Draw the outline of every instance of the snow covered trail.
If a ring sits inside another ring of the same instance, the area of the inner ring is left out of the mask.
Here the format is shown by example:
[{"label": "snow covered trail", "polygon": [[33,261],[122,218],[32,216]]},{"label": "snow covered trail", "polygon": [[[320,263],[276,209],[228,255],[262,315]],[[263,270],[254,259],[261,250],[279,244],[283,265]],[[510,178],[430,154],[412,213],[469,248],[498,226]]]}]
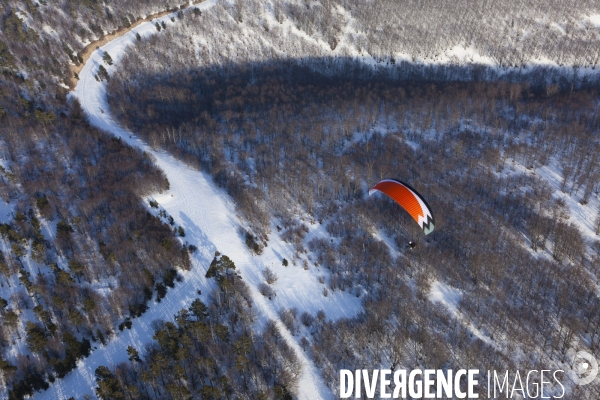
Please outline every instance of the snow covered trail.
[{"label": "snow covered trail", "polygon": [[[153,150],[147,143],[121,127],[110,115],[106,98],[105,85],[94,78],[102,59],[102,51],[109,51],[116,65],[127,46],[135,41],[136,33],[145,36],[157,33],[153,22],[147,22],[102,47],[100,51],[94,52],[80,73],[80,79],[74,91],[88,117],[91,124],[154,156],[158,167],[162,169],[170,182],[170,190],[153,197],[186,231],[186,241],[197,246],[199,250],[192,256],[192,270],[182,273],[184,279],[174,287],[160,303],[153,303],[143,316],[133,320],[132,329],[120,332],[105,346],[98,346],[89,357],[79,361],[76,369],[64,378],[54,382],[46,392],[36,393],[35,398],[53,399],[80,398],[87,394],[93,396],[95,384],[94,370],[101,365],[112,367],[119,363],[128,361],[126,349],[130,344],[141,351],[152,339],[153,331],[152,322],[159,319],[172,320],[175,313],[182,308],[187,307],[197,296],[197,290],[201,288],[203,300],[214,284],[203,276],[216,250],[228,255],[235,263],[242,277],[249,286],[258,313],[259,323],[270,319],[275,321],[284,339],[295,351],[303,367],[299,381],[298,400],[330,399],[335,397],[323,380],[319,371],[301,349],[296,338],[288,331],[279,318],[277,310],[282,307],[297,307],[301,311],[313,312],[323,308],[329,318],[350,317],[356,314],[361,308],[359,300],[348,294],[333,293],[325,297],[313,271],[308,272],[299,267],[281,268],[280,281],[276,284],[277,296],[275,301],[269,301],[258,292],[257,285],[263,281],[262,272],[266,265],[281,264],[281,254],[287,252],[289,246],[274,237],[261,257],[252,256],[238,232],[239,221],[232,200],[212,182],[210,176],[186,165],[166,152]],[[216,0],[210,0],[199,5],[200,10],[215,5]],[[171,24],[170,14],[156,20]],[[107,67],[109,72],[116,67]]]}]

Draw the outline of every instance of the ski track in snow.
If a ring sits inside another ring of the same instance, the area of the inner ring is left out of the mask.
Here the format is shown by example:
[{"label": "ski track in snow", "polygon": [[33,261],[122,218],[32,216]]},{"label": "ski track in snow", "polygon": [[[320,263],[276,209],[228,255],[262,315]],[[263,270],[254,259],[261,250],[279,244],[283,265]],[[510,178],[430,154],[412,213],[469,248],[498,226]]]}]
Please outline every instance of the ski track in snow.
[{"label": "ski track in snow", "polygon": [[[186,232],[185,241],[198,247],[198,251],[192,256],[192,267],[190,271],[180,272],[184,279],[175,286],[160,303],[152,302],[148,311],[139,318],[133,319],[132,329],[117,333],[105,347],[94,342],[92,355],[79,361],[76,368],[64,378],[56,380],[47,391],[35,393],[34,399],[65,399],[72,396],[78,399],[87,394],[94,396],[95,380],[94,371],[99,365],[113,367],[122,362],[128,362],[126,347],[131,345],[143,353],[144,345],[152,341],[154,320],[172,320],[177,311],[188,306],[197,296],[197,290],[202,289],[201,298],[205,301],[214,284],[204,276],[216,249],[230,257],[250,289],[260,326],[269,319],[274,320],[284,340],[295,350],[302,366],[297,393],[299,400],[331,399],[336,397],[322,379],[320,372],[302,350],[297,340],[285,327],[278,316],[278,309],[296,307],[301,312],[306,311],[313,314],[322,308],[330,319],[355,316],[362,308],[360,300],[347,293],[333,292],[324,297],[322,285],[317,282],[317,276],[323,273],[312,267],[308,272],[299,266],[281,267],[282,258],[291,256],[293,249],[273,234],[262,256],[252,256],[238,232],[239,220],[236,215],[234,203],[224,191],[218,188],[208,175],[188,166],[164,151],[155,151],[145,142],[120,126],[111,116],[109,112],[104,83],[96,81],[94,77],[102,60],[103,51],[109,52],[116,65],[127,46],[135,42],[135,34],[139,33],[142,37],[157,33],[154,22],[163,21],[169,26],[172,14],[142,24],[95,51],[82,70],[73,95],[78,98],[91,124],[154,156],[158,167],[162,169],[170,183],[170,191],[152,196],[174,219],[177,225],[183,226]],[[269,265],[280,278],[273,286],[278,294],[272,302],[259,293],[257,285],[264,281],[261,273]],[[197,6],[202,10],[212,7],[218,1],[210,0]],[[109,72],[116,67],[106,67]]]}]

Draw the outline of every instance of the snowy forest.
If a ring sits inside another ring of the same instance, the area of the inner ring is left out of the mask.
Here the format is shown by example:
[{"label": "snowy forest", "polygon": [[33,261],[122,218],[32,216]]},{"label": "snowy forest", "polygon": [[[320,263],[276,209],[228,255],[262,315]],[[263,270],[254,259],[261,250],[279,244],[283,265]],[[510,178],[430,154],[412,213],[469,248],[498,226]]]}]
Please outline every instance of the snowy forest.
[{"label": "snowy forest", "polygon": [[[176,28],[142,41],[129,50],[108,83],[110,106],[123,125],[141,134],[155,147],[165,148],[189,164],[211,173],[217,183],[226,189],[251,224],[255,237],[266,238],[275,217],[281,237],[296,247],[295,261],[330,270],[324,291],[347,291],[363,299],[364,313],[355,319],[317,322],[314,317],[301,320],[297,309],[285,314],[289,330],[306,334],[307,349],[335,391],[338,369],[368,367],[449,368],[467,364],[482,369],[532,369],[537,365],[561,365],[573,345],[597,351],[599,323],[597,285],[599,247],[569,217],[569,207],[560,192],[590,209],[591,225],[598,234],[598,162],[597,119],[598,87],[594,61],[584,61],[576,45],[551,47],[551,41],[534,40],[545,58],[591,67],[578,76],[576,69],[536,66],[520,70],[515,60],[506,61],[502,52],[514,53],[508,44],[489,42],[488,32],[476,25],[462,33],[489,45],[479,56],[493,58],[494,64],[472,62],[426,66],[395,56],[399,53],[420,55],[409,44],[429,41],[422,59],[457,43],[438,43],[429,35],[384,43],[392,35],[380,35],[365,28],[377,25],[400,32],[398,25],[386,26],[385,13],[392,21],[401,10],[382,1],[371,16],[357,4],[342,4],[352,18],[334,3],[273,3],[273,12],[257,3],[239,2],[196,19],[184,20]],[[369,185],[382,178],[399,176],[417,185],[437,214],[436,232],[426,238],[407,216],[392,217],[399,213],[393,201],[365,196]],[[427,297],[440,282],[462,291],[458,321]],[[337,26],[309,10],[319,7],[336,11],[331,18],[362,36],[342,35],[322,28]],[[305,239],[309,224],[324,225],[328,237]],[[562,174],[555,187],[540,174],[543,166]],[[597,393],[598,386],[584,388],[581,397]],[[460,320],[476,328],[481,337],[474,337]],[[360,59],[363,50],[375,59],[370,63]],[[414,251],[405,248],[408,241],[418,242]]]},{"label": "snowy forest", "polygon": [[[357,299],[363,308],[355,317],[328,319],[327,308],[313,314],[295,306],[279,307],[277,316],[336,396],[340,369],[391,368],[510,370],[569,369],[569,350],[586,350],[600,359],[600,150],[598,114],[600,95],[600,7],[593,1],[476,2],[315,0],[219,1],[207,10],[156,1],[8,1],[0,5],[0,197],[0,368],[2,395],[13,400],[39,394],[120,333],[182,284],[199,246],[152,197],[169,190],[170,183],[151,155],[89,125],[78,101],[67,94],[86,44],[151,14],[171,10],[170,24],[156,22],[154,35],[138,36],[117,62],[106,50],[94,77],[106,85],[110,112],[118,122],[157,150],[166,150],[187,165],[205,173],[230,196],[243,223],[239,231],[255,258],[280,239],[293,250],[280,266],[265,269],[259,291],[270,303],[277,296],[280,268],[296,268],[317,276],[325,300],[340,292]],[[171,311],[172,319],[153,321],[148,344],[127,347],[128,362],[97,367],[89,393],[103,399],[263,399],[297,399],[301,363],[275,321],[258,322],[256,298],[224,248],[202,272],[213,290]],[[426,197],[436,217],[436,230],[428,236],[388,198],[367,195],[369,187],[384,177],[407,181]],[[567,385],[569,398],[598,398],[600,382],[584,386]]]}]

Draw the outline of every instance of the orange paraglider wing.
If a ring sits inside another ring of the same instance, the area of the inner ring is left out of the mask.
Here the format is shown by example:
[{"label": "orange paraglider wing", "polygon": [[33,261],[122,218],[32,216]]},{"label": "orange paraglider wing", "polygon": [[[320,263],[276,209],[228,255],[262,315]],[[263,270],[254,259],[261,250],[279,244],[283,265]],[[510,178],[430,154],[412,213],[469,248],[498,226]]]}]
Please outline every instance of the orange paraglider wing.
[{"label": "orange paraglider wing", "polygon": [[369,190],[369,196],[378,191],[384,193],[395,201],[407,211],[423,230],[426,235],[430,233],[434,230],[434,219],[430,208],[424,199],[416,191],[406,184],[397,180],[389,179],[384,179],[378,183]]}]

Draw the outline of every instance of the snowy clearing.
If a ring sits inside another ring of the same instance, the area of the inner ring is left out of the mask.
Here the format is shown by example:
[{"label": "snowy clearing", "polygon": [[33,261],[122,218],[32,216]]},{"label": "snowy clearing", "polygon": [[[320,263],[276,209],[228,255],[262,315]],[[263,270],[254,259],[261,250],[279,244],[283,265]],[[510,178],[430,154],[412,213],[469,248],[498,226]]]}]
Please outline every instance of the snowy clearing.
[{"label": "snowy clearing", "polygon": [[434,281],[431,285],[430,291],[428,297],[431,302],[438,302],[445,306],[446,308],[455,319],[459,321],[469,329],[474,336],[495,347],[497,346],[493,341],[478,329],[462,315],[459,309],[459,304],[462,297],[462,292],[458,289],[452,287],[440,281]]}]

